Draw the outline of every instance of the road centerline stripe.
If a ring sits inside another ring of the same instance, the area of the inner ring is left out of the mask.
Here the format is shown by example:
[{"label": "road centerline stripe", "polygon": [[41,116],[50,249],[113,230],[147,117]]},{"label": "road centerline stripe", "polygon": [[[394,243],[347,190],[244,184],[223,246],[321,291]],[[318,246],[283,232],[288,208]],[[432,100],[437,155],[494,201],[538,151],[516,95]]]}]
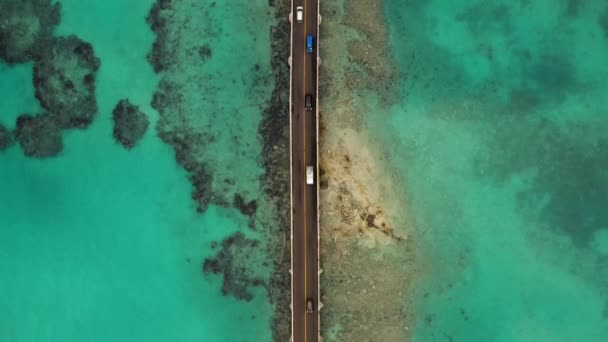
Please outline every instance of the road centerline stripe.
[{"label": "road centerline stripe", "polygon": [[[307,305],[307,300],[308,296],[307,289],[307,211],[306,196],[307,184],[304,184],[303,199],[304,230],[304,283],[305,305]],[[303,119],[303,158],[305,175],[306,177],[306,123],[307,117],[305,108]],[[302,63],[303,63],[303,79],[304,103],[306,100],[306,56],[307,52],[305,47]],[[304,24],[304,35],[305,43],[306,45],[307,34],[307,0],[304,0],[303,8]],[[308,313],[306,312],[304,316],[304,332],[305,342],[307,342],[307,317]]]}]

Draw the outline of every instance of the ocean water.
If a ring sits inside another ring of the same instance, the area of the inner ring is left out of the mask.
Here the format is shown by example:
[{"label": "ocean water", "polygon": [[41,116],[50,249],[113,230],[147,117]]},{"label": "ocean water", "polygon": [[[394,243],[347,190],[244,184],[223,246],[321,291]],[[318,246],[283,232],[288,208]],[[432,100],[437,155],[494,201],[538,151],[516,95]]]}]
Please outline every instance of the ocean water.
[{"label": "ocean water", "polygon": [[[55,30],[56,35],[74,34],[91,43],[101,63],[96,82],[98,114],[88,129],[65,131],[63,135],[64,149],[58,157],[45,159],[25,158],[18,144],[0,154],[0,293],[0,341],[20,342],[44,341],[267,341],[271,339],[270,322],[272,311],[264,288],[252,288],[252,301],[241,301],[221,294],[222,277],[202,273],[202,261],[218,252],[212,245],[239,231],[255,238],[247,226],[247,218],[233,208],[210,204],[204,213],[197,213],[187,173],[176,163],[173,149],[158,138],[154,128],[158,115],[150,104],[159,79],[146,59],[154,38],[145,20],[153,1],[96,1],[62,0],[61,24]],[[0,123],[12,129],[17,116],[24,112],[35,113],[41,111],[32,86],[32,63],[11,66],[0,64]],[[112,109],[121,98],[127,98],[150,117],[150,128],[132,151],[124,149],[112,137]],[[227,87],[221,79],[208,80],[218,88]],[[249,117],[261,117],[261,111],[248,110]],[[235,100],[247,97],[246,92],[234,92]],[[229,123],[240,119],[231,115],[222,119]],[[238,154],[248,162],[251,155]],[[215,21],[227,12],[217,12]],[[226,159],[234,152],[227,148]]]},{"label": "ocean water", "polygon": [[[392,94],[391,106],[368,117],[369,131],[390,150],[392,167],[402,175],[415,227],[422,272],[410,294],[408,311],[413,313],[412,341],[608,341],[608,215],[605,207],[608,199],[608,84],[605,80],[608,75],[608,4],[604,1],[473,1],[459,2],[440,0],[418,1],[384,0],[384,10],[390,32],[391,55],[400,73]],[[372,95],[364,100],[372,108],[381,108]]]}]

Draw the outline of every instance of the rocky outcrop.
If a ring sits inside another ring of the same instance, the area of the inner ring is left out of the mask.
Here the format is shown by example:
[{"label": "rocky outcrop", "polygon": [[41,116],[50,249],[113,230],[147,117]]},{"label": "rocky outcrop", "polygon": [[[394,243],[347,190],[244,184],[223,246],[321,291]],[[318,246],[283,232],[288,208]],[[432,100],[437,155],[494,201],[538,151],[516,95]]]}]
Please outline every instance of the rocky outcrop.
[{"label": "rocky outcrop", "polygon": [[113,111],[113,116],[114,124],[113,135],[117,142],[118,142],[126,148],[129,149],[133,148],[136,144],[144,135],[149,125],[149,121],[146,115],[140,111],[138,106],[131,104],[128,99],[121,99]]}]

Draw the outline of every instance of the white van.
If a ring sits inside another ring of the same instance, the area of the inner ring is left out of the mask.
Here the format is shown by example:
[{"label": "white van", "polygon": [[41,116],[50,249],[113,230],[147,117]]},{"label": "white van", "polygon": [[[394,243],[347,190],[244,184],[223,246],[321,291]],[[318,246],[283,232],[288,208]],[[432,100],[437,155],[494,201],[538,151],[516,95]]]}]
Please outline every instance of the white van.
[{"label": "white van", "polygon": [[298,6],[296,9],[296,17],[297,23],[302,23],[303,19],[303,6]]},{"label": "white van", "polygon": [[306,167],[306,180],[307,184],[314,184],[313,166],[310,165]]},{"label": "white van", "polygon": [[313,303],[312,299],[310,298],[307,299],[306,311],[309,315],[310,314],[314,312]]}]

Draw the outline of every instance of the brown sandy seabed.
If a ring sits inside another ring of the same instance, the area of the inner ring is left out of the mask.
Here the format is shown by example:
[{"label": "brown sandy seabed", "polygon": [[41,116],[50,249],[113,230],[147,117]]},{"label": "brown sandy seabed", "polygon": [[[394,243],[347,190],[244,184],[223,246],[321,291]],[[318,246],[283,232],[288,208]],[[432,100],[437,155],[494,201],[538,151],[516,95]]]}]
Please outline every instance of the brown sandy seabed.
[{"label": "brown sandy seabed", "polygon": [[321,327],[325,341],[407,341],[414,316],[409,310],[407,290],[418,268],[412,235],[412,227],[407,214],[407,201],[398,177],[390,171],[388,163],[390,157],[381,145],[374,143],[373,134],[366,130],[366,116],[375,114],[373,108],[368,108],[356,100],[362,96],[376,97],[381,105],[389,105],[392,82],[395,76],[387,55],[388,33],[384,25],[381,0],[323,0],[321,10],[323,18],[320,35],[320,53],[322,60],[320,74],[320,102],[321,242],[322,273],[321,282],[323,308]]}]

